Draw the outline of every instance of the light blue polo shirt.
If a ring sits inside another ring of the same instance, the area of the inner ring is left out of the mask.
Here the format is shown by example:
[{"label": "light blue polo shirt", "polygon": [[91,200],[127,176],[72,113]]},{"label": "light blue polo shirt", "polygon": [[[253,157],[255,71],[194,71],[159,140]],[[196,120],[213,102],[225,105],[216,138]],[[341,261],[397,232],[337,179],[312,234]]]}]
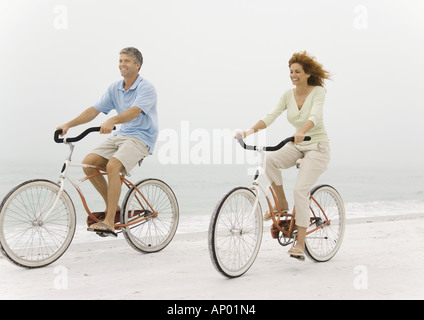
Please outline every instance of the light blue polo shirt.
[{"label": "light blue polo shirt", "polygon": [[133,106],[140,108],[142,111],[138,117],[127,123],[122,124],[119,130],[114,135],[132,136],[136,137],[148,145],[150,154],[152,155],[158,135],[157,95],[155,88],[151,83],[144,79],[139,75],[132,87],[127,91],[124,90],[124,80],[117,81],[110,86],[107,91],[102,97],[94,106],[95,109],[106,114],[115,109],[119,115]]}]

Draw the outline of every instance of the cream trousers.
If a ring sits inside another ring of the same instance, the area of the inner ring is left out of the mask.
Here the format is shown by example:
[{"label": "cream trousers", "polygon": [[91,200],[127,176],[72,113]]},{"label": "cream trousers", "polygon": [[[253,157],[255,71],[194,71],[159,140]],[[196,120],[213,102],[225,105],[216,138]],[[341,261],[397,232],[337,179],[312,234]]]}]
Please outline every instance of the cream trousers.
[{"label": "cream trousers", "polygon": [[283,182],[280,169],[286,169],[295,166],[300,159],[300,166],[298,175],[294,190],[295,212],[296,225],[300,227],[309,227],[310,221],[309,204],[310,190],[317,181],[320,175],[327,169],[330,158],[330,147],[328,142],[319,142],[308,145],[302,146],[291,143],[286,144],[283,148],[277,151],[267,153],[266,158],[266,165],[265,169],[268,180],[274,183],[278,186],[282,186]]}]

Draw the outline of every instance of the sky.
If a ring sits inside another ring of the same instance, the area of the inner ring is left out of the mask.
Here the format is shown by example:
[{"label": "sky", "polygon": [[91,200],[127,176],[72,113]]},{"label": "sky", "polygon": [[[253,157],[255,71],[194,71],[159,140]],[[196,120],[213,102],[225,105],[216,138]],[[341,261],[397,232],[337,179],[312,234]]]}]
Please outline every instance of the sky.
[{"label": "sky", "polygon": [[[339,166],[382,166],[391,167],[414,166],[421,171],[424,158],[421,124],[424,118],[422,90],[424,65],[424,0],[370,0],[365,1],[315,0],[286,1],[280,0],[115,0],[0,0],[0,106],[1,110],[0,143],[2,147],[0,164],[24,162],[30,157],[35,164],[47,161],[60,163],[67,152],[53,142],[53,134],[56,127],[70,120],[97,101],[111,83],[121,79],[118,67],[119,51],[124,47],[135,46],[143,53],[144,59],[141,75],[154,84],[157,90],[160,127],[162,132],[175,132],[176,143],[183,145],[186,131],[192,139],[188,144],[189,148],[196,146],[196,133],[200,132],[210,145],[214,145],[213,131],[230,132],[236,129],[248,129],[275,106],[283,92],[293,87],[289,78],[288,61],[293,53],[305,50],[315,57],[332,75],[332,80],[326,83],[325,122],[331,141],[332,162]],[[266,130],[266,143],[274,144],[295,132],[284,114]],[[104,136],[94,135],[78,146],[78,159],[103,140]],[[100,125],[108,116],[101,115],[92,122],[93,127]],[[164,137],[157,145],[157,152],[170,142]],[[70,135],[77,134],[87,126],[70,129]]]}]

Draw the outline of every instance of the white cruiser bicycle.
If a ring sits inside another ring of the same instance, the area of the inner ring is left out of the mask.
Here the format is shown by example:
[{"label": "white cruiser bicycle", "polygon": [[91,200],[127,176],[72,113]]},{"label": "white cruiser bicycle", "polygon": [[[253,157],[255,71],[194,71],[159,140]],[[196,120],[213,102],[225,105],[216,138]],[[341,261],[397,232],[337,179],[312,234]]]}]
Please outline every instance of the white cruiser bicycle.
[{"label": "white cruiser bicycle", "polygon": [[[237,187],[226,193],[218,203],[211,218],[208,237],[211,261],[218,272],[227,277],[232,278],[238,277],[246,273],[253,264],[259,252],[263,233],[263,215],[259,199],[262,191],[265,195],[270,212],[274,212],[273,205],[277,199],[271,186],[267,192],[258,180],[263,171],[265,152],[280,150],[286,143],[295,141],[293,137],[287,138],[275,147],[260,147],[246,145],[240,135],[237,138],[241,146],[247,150],[257,151],[260,155],[258,167],[251,187]],[[344,234],[346,221],[343,201],[336,189],[329,185],[320,185],[313,188],[310,193],[310,224],[307,230],[305,254],[315,262],[324,262],[330,260],[337,252],[341,245]],[[295,208],[292,214],[279,211],[277,215],[272,215],[271,235],[283,246],[296,243]],[[305,141],[309,141],[311,137],[305,137]]]},{"label": "white cruiser bicycle", "polygon": [[[76,214],[73,202],[65,189],[65,181],[68,180],[77,191],[88,215],[87,225],[101,221],[105,217],[105,212],[91,212],[80,187],[82,183],[96,176],[107,174],[104,168],[72,163],[71,159],[74,148],[73,142],[79,141],[91,132],[99,132],[101,127],[94,127],[86,130],[77,137],[62,139],[58,137],[62,130],[57,130],[54,135],[55,142],[67,144],[71,150],[63,166],[57,183],[43,179],[29,180],[20,184],[9,192],[0,205],[0,250],[7,259],[19,266],[29,268],[38,268],[51,264],[63,255],[72,241],[76,227]],[[177,199],[171,188],[164,182],[158,179],[145,179],[134,184],[121,174],[121,181],[128,189],[122,204],[120,213],[115,214],[115,230],[123,235],[132,248],[140,252],[151,253],[164,249],[172,240],[176,232],[179,219],[179,209]],[[68,171],[69,167],[91,167],[100,170],[98,174],[84,177],[76,181],[69,176]]]}]

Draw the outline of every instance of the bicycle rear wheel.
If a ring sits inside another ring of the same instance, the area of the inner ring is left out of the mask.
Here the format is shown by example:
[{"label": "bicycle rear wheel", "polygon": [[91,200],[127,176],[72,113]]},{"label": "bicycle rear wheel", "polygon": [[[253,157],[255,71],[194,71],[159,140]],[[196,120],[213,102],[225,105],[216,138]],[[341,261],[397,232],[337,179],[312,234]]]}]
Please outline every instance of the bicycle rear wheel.
[{"label": "bicycle rear wheel", "polygon": [[314,188],[311,192],[310,204],[311,220],[311,224],[307,230],[305,253],[313,260],[320,262],[324,262],[330,260],[337,252],[341,245],[345,230],[346,219],[344,205],[342,199],[337,191],[332,187],[328,185],[321,185]]},{"label": "bicycle rear wheel", "polygon": [[226,277],[233,278],[243,275],[253,264],[257,256],[261,243],[263,232],[263,223],[262,212],[259,204],[253,191],[244,187],[238,187],[227,193],[218,203],[211,218],[209,229],[209,251],[212,262],[217,271]]},{"label": "bicycle rear wheel", "polygon": [[75,231],[76,223],[75,208],[68,194],[64,190],[58,200],[60,188],[57,184],[47,180],[36,179],[24,182],[12,190],[4,199],[0,207],[0,248],[3,254],[12,262],[19,266],[29,268],[36,268],[43,267],[56,261],[66,250],[72,241]]},{"label": "bicycle rear wheel", "polygon": [[127,224],[135,220],[146,219],[142,222],[123,228],[123,234],[128,243],[136,250],[146,253],[150,253],[157,252],[165,248],[172,240],[177,230],[179,219],[179,206],[175,195],[170,187],[162,181],[157,179],[146,179],[136,184],[137,189],[132,188],[128,191],[123,203],[123,209],[121,215],[121,224]]}]

